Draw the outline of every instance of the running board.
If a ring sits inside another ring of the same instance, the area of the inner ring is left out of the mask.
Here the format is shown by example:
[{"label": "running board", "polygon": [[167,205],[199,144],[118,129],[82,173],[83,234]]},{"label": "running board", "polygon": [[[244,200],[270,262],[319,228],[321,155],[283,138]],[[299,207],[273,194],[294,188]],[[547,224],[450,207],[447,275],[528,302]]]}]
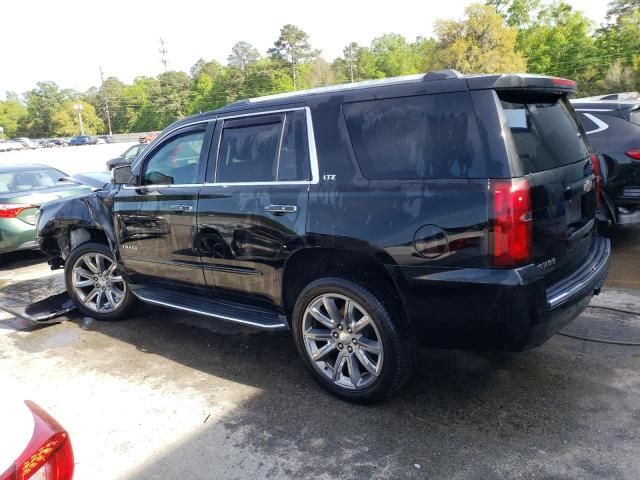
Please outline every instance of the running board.
[{"label": "running board", "polygon": [[266,330],[289,330],[288,324],[285,316],[266,309],[214,299],[205,298],[197,295],[155,288],[151,289],[141,288],[132,291],[141,301],[195,314]]}]

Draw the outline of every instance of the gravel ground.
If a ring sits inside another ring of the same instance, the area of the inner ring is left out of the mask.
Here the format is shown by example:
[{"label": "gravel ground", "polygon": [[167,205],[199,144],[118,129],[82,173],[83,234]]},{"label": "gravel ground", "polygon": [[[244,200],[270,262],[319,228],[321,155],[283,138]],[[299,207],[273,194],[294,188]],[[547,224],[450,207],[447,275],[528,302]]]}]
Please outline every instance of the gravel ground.
[{"label": "gravel ground", "polygon": [[[523,354],[423,350],[418,372],[406,388],[385,403],[368,407],[347,404],[328,395],[315,384],[299,362],[288,333],[262,333],[145,305],[125,322],[99,323],[73,313],[58,324],[36,326],[6,314],[0,317],[0,390],[37,401],[70,431],[76,455],[76,479],[245,479],[249,478],[458,479],[640,479],[640,348],[581,341],[558,335],[538,349]],[[43,298],[63,289],[60,272],[50,272],[43,258],[33,251],[7,255],[0,266],[0,303],[15,305]],[[592,305],[639,312],[640,231],[616,234],[613,269],[603,294],[595,298]],[[640,316],[592,307],[568,327],[566,332],[614,340],[640,341]]]}]

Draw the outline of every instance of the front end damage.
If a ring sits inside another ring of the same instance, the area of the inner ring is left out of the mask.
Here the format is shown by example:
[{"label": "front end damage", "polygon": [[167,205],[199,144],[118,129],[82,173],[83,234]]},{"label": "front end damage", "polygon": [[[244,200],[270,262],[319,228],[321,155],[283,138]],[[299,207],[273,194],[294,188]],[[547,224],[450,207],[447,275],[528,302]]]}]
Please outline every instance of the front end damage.
[{"label": "front end damage", "polygon": [[117,259],[116,246],[112,212],[115,189],[106,188],[80,197],[46,203],[40,209],[38,215],[36,240],[41,250],[48,256],[51,269],[58,269],[63,267],[66,259],[75,246],[88,241],[95,240],[107,243]]}]

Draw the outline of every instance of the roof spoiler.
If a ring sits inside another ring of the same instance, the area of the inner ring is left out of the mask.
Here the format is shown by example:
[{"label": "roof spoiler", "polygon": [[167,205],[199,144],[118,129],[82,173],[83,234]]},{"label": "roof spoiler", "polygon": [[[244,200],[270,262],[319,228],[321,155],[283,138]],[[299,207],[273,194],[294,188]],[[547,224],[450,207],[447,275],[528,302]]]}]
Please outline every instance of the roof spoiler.
[{"label": "roof spoiler", "polygon": [[554,94],[572,94],[576,92],[577,86],[575,81],[564,78],[529,74],[504,74],[506,75],[488,76],[470,76],[466,77],[470,90],[484,89],[507,90],[519,90],[536,91]]}]

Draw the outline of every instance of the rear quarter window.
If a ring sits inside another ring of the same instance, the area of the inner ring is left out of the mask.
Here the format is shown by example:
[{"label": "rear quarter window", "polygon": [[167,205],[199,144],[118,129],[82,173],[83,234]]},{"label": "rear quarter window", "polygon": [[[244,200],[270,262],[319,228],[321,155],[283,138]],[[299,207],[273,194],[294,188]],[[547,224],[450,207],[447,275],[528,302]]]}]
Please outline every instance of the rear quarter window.
[{"label": "rear quarter window", "polygon": [[584,131],[579,125],[577,115],[565,97],[558,97],[538,94],[503,93],[499,94],[503,111],[518,151],[519,158],[525,174],[552,169],[580,161],[590,155],[589,148],[584,138]]},{"label": "rear quarter window", "polygon": [[486,162],[482,155],[475,113],[468,92],[383,99],[344,104],[343,109],[349,133],[356,157],[363,175],[372,180],[407,179],[474,178],[485,178],[487,173]]},{"label": "rear quarter window", "polygon": [[640,126],[640,109],[637,109],[630,112],[630,121],[635,124]]}]

